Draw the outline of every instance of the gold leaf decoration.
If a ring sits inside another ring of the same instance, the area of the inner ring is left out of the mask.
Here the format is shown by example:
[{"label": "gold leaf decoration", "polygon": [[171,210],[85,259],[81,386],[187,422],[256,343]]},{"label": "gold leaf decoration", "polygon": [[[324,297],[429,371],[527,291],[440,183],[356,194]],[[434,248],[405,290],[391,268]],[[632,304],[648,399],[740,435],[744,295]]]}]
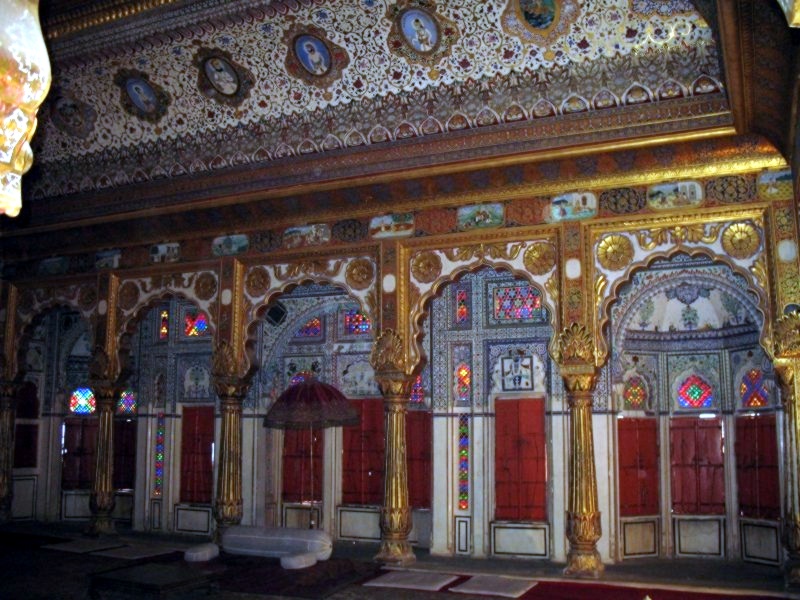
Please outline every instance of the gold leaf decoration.
[{"label": "gold leaf decoration", "polygon": [[456,248],[447,249],[443,252],[449,261],[460,262],[476,259],[483,261],[487,257],[494,259],[512,260],[517,257],[522,247],[522,244],[514,244],[508,247],[503,243],[487,244],[482,243],[473,245]]},{"label": "gold leaf decoration", "polygon": [[370,362],[376,372],[385,371],[404,371],[405,363],[403,349],[403,340],[399,335],[391,329],[385,329],[379,334],[374,343],[370,358]]},{"label": "gold leaf decoration", "polygon": [[364,290],[372,283],[375,274],[375,270],[371,261],[365,258],[359,258],[350,262],[346,270],[346,280],[349,286],[355,290]]},{"label": "gold leaf decoration", "polygon": [[268,291],[270,284],[270,277],[266,268],[259,266],[248,271],[245,280],[245,290],[249,296],[256,298],[264,296]]},{"label": "gold leaf decoration", "polygon": [[750,270],[754,276],[760,288],[766,292],[768,289],[768,270],[763,256],[760,257],[751,265]]},{"label": "gold leaf decoration", "polygon": [[411,267],[411,271],[415,279],[423,283],[430,283],[437,279],[441,273],[442,269],[442,262],[438,255],[433,252],[427,251],[417,254],[414,258]]},{"label": "gold leaf decoration", "polygon": [[606,269],[613,271],[617,271],[622,269],[629,265],[633,258],[634,252],[633,246],[630,240],[625,236],[618,234],[610,234],[603,237],[600,241],[597,248],[597,257],[601,265]]},{"label": "gold leaf decoration", "polygon": [[84,286],[80,288],[78,296],[78,304],[82,309],[87,310],[94,306],[97,302],[98,298],[97,291],[94,286]]},{"label": "gold leaf decoration", "polygon": [[120,308],[126,311],[131,310],[137,303],[139,296],[139,288],[133,281],[127,281],[119,288],[118,297],[118,301]]},{"label": "gold leaf decoration", "polygon": [[791,358],[800,357],[800,311],[792,311],[776,320],[774,330],[776,356],[783,358]]},{"label": "gold leaf decoration", "polygon": [[321,260],[309,260],[293,263],[285,267],[279,266],[275,266],[275,275],[281,279],[284,279],[296,277],[305,274],[313,276],[322,276],[333,277],[337,275],[341,269],[342,261],[340,260],[330,262]]},{"label": "gold leaf decoration", "polygon": [[595,283],[595,305],[599,307],[603,299],[604,295],[608,282],[607,278],[601,273],[599,273],[596,278]]},{"label": "gold leaf decoration", "polygon": [[560,333],[558,338],[557,355],[557,361],[560,363],[593,363],[593,346],[591,336],[586,326],[573,322]]},{"label": "gold leaf decoration", "polygon": [[543,242],[536,242],[528,247],[523,256],[523,262],[528,272],[534,275],[543,275],[549,272],[555,266],[556,256],[554,247],[551,244]]},{"label": "gold leaf decoration", "polygon": [[664,228],[655,228],[637,232],[637,239],[641,247],[646,250],[651,250],[657,246],[669,243],[680,245],[687,242],[694,243],[700,242],[709,244],[715,242],[718,238],[720,226],[718,225],[695,224],[687,226],[676,226]]},{"label": "gold leaf decoration", "polygon": [[559,294],[558,277],[554,273],[545,283],[545,289],[553,302],[556,306],[558,304]]},{"label": "gold leaf decoration", "polygon": [[207,271],[199,275],[195,281],[194,288],[196,296],[201,300],[206,301],[211,299],[217,291],[217,281],[215,276]]},{"label": "gold leaf decoration", "polygon": [[744,259],[753,256],[757,251],[761,244],[761,237],[759,231],[750,222],[738,222],[730,225],[725,229],[722,235],[722,246],[726,253],[730,256],[737,259]]}]

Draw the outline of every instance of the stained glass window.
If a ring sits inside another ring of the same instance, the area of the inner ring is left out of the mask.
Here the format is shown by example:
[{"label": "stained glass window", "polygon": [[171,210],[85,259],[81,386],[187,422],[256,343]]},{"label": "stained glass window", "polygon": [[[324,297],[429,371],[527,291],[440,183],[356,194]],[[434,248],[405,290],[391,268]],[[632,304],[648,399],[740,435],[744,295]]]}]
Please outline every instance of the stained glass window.
[{"label": "stained glass window", "polygon": [[468,322],[469,316],[468,290],[460,287],[456,292],[456,309],[455,320],[456,324],[463,324]]},{"label": "stained glass window", "polygon": [[678,402],[680,407],[685,408],[705,408],[712,407],[714,403],[713,391],[709,384],[704,381],[700,376],[692,374],[681,385],[678,391]]},{"label": "stained glass window", "polygon": [[95,412],[96,408],[96,399],[91,389],[83,387],[74,390],[70,398],[69,411],[75,414],[91,414]]},{"label": "stained glass window", "polygon": [[322,323],[320,317],[314,317],[297,330],[296,337],[307,338],[313,338],[320,337],[322,333]]},{"label": "stained glass window", "polygon": [[469,452],[470,432],[469,415],[459,415],[459,425],[458,454],[459,458],[458,475],[458,507],[461,511],[469,509],[469,465],[470,459]]},{"label": "stained glass window", "polygon": [[167,340],[169,335],[169,311],[165,309],[160,311],[160,317],[159,340]]},{"label": "stained glass window", "polygon": [[135,392],[131,389],[126,389],[121,394],[117,406],[117,414],[124,415],[135,415],[137,411],[137,401]]},{"label": "stained glass window", "polygon": [[422,404],[424,401],[424,390],[422,382],[422,376],[418,375],[415,380],[412,386],[410,397],[410,402],[413,404]]},{"label": "stained glass window", "polygon": [[647,389],[644,382],[640,376],[636,375],[626,380],[623,391],[624,409],[629,410],[640,410],[646,408],[647,396]]},{"label": "stained glass window", "polygon": [[545,310],[542,306],[542,300],[540,292],[534,287],[526,285],[496,287],[493,291],[493,300],[494,318],[499,321],[535,321],[544,322],[546,318]]},{"label": "stained glass window", "polygon": [[457,367],[455,372],[456,378],[456,383],[457,399],[459,403],[469,403],[471,398],[471,370],[469,365],[465,363],[460,363]]},{"label": "stained glass window", "polygon": [[312,380],[315,377],[313,373],[309,371],[301,371],[296,373],[292,376],[290,380],[289,385],[294,385],[303,382]]},{"label": "stained glass window", "polygon": [[191,337],[197,337],[205,335],[208,330],[208,325],[206,313],[199,311],[195,313],[186,313],[185,317],[184,328],[185,335]]},{"label": "stained glass window", "polygon": [[166,422],[165,413],[159,412],[157,416],[156,426],[155,443],[154,477],[153,490],[153,495],[159,497],[162,495],[163,491],[165,454],[165,436]]},{"label": "stained glass window", "polygon": [[740,394],[742,402],[742,406],[748,408],[755,408],[767,406],[769,403],[769,395],[764,378],[763,370],[757,369],[750,369],[742,378],[740,385]]},{"label": "stained glass window", "polygon": [[344,328],[345,334],[352,335],[366,334],[370,332],[371,324],[368,317],[356,309],[349,309],[344,311]]}]

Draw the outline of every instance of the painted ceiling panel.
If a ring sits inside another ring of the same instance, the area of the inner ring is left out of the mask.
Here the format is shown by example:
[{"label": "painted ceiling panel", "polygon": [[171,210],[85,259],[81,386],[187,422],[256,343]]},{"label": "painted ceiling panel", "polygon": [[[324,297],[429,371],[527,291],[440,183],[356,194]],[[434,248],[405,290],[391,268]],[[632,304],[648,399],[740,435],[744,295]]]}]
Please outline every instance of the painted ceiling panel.
[{"label": "painted ceiling panel", "polygon": [[[731,124],[713,32],[688,0],[438,0],[412,0],[395,5],[385,0],[343,0],[258,3],[209,1],[185,6],[180,3],[143,13],[137,18],[53,41],[51,51],[56,74],[54,87],[42,112],[35,142],[37,170],[49,175],[27,185],[26,195],[39,198],[117,188],[146,181],[183,178],[244,165],[289,162],[309,179],[331,177],[307,158],[327,154],[358,157],[333,176],[357,175],[367,162],[373,170],[397,168],[397,160],[418,155],[432,163],[430,147],[414,151],[414,144],[452,140],[464,151],[438,160],[459,160],[562,147]],[[396,145],[393,162],[381,163]]]}]

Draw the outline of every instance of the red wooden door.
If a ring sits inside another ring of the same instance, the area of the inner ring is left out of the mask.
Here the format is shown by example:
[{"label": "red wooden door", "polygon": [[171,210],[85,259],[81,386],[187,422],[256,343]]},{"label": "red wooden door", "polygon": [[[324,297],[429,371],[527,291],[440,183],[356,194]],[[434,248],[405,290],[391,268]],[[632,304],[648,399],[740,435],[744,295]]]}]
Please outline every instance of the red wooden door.
[{"label": "red wooden door", "polygon": [[618,438],[620,515],[624,517],[655,515],[659,514],[659,458],[657,421],[653,418],[629,418],[617,419]]},{"label": "red wooden door", "polygon": [[212,452],[214,436],[214,406],[201,406],[189,407],[184,407],[182,422],[181,469],[181,490],[180,497],[182,502],[202,503],[206,504],[211,502],[213,489],[213,473]]},{"label": "red wooden door", "polygon": [[718,515],[725,513],[725,490],[722,424],[720,418],[704,419],[697,417],[675,417],[670,421],[671,481],[672,509],[675,514],[706,515]]}]

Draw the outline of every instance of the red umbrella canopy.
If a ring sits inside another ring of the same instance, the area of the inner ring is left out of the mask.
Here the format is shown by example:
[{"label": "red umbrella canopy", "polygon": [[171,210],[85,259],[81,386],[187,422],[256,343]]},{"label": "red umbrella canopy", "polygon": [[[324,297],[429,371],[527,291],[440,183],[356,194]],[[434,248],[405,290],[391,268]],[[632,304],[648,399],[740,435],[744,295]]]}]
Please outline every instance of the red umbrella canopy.
[{"label": "red umbrella canopy", "polygon": [[310,379],[290,386],[278,398],[268,412],[264,423],[266,427],[289,429],[323,428],[359,424],[359,414],[350,404],[348,399],[335,387],[315,379]]}]

